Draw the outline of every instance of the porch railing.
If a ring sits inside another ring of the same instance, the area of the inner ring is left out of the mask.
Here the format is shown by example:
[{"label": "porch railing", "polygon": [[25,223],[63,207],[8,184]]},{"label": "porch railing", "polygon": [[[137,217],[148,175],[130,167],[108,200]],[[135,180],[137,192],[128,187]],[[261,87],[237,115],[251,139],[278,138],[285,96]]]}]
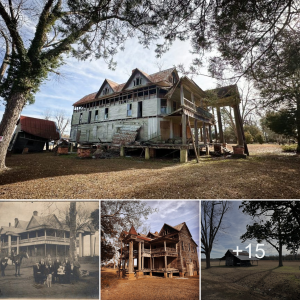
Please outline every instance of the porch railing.
[{"label": "porch railing", "polygon": [[193,109],[194,110],[196,110],[196,106],[195,103],[194,103],[189,100],[185,98],[184,99],[184,105],[189,107]]},{"label": "porch railing", "polygon": [[[40,241],[48,241],[61,242],[65,242],[69,243],[70,241],[70,239],[69,238],[57,237],[50,236],[46,236],[46,240],[44,235],[40,237],[36,237],[27,239],[20,239],[19,241],[19,245],[21,245],[27,243],[32,243]],[[4,247],[8,246],[8,242],[3,242],[2,241],[1,246]],[[11,241],[11,245],[13,246],[17,245],[17,241]]]}]

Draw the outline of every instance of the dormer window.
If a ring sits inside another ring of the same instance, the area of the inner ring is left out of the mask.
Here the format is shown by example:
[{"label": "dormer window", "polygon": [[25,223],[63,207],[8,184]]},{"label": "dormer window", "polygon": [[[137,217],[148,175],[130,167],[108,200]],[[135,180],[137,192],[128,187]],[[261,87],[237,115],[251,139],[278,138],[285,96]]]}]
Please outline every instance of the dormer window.
[{"label": "dormer window", "polygon": [[105,89],[104,87],[103,94],[104,95],[110,94],[109,93],[109,89],[107,86]]},{"label": "dormer window", "polygon": [[136,77],[138,78],[135,78],[133,82],[134,86],[137,86],[142,84],[142,78],[140,77]]}]

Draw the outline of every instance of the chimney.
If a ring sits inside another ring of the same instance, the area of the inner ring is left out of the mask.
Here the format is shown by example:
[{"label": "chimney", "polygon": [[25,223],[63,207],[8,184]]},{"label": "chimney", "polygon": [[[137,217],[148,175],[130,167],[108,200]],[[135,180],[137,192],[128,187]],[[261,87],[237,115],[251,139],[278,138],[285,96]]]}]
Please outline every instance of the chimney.
[{"label": "chimney", "polygon": [[9,223],[9,227],[11,227],[11,223]]},{"label": "chimney", "polygon": [[17,227],[18,219],[19,218],[15,218],[15,229]]},{"label": "chimney", "polygon": [[33,214],[33,216],[38,216],[38,211],[34,211]]}]

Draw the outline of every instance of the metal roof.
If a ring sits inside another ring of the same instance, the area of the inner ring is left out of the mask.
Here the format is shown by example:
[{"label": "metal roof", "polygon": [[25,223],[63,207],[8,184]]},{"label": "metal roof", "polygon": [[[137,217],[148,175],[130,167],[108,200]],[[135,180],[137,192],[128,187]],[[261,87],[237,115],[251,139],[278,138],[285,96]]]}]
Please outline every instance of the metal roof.
[{"label": "metal roof", "polygon": [[20,116],[20,118],[17,124],[21,123],[21,130],[32,135],[40,137],[47,139],[56,140],[60,139],[60,134],[59,130],[56,126],[55,122],[48,120],[46,120],[35,118],[24,116]]}]

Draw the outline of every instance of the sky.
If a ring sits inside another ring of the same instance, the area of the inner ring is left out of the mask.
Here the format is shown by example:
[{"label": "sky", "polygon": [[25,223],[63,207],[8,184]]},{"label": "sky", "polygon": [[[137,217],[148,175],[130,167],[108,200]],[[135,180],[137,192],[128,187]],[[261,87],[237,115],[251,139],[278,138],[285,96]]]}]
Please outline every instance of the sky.
[{"label": "sky", "polygon": [[[162,69],[167,69],[182,63],[188,67],[194,57],[190,52],[191,48],[189,41],[176,41],[168,52],[159,60],[155,58],[155,46],[146,49],[138,43],[137,39],[133,38],[125,42],[125,50],[118,53],[114,58],[117,63],[117,67],[115,71],[109,70],[107,65],[102,59],[96,60],[79,61],[71,57],[66,57],[65,64],[58,71],[63,75],[60,77],[54,76],[50,76],[49,80],[45,81],[36,95],[36,100],[34,104],[26,106],[22,111],[22,115],[39,118],[44,118],[44,112],[49,109],[53,111],[61,110],[65,111],[66,115],[71,117],[73,109],[72,104],[79,100],[86,95],[98,91],[105,78],[112,80],[118,83],[125,83],[129,78],[133,69],[138,68],[147,73],[151,74],[159,71],[157,61],[162,65]],[[203,90],[214,88],[217,84],[212,78],[204,76],[194,76],[193,79]],[[0,100],[0,121],[4,112],[4,102]],[[202,68],[200,72],[207,74],[206,68]],[[66,133],[70,131],[69,127]]]},{"label": "sky", "polygon": [[[13,227],[15,223],[15,218],[24,221],[30,221],[34,211],[38,211],[38,216],[43,216],[54,213],[58,217],[67,208],[69,207],[69,202],[53,202],[33,201],[29,202],[9,201],[0,201],[0,226],[9,226],[9,222]],[[77,209],[84,209],[90,212],[94,211],[95,209],[99,208],[99,201],[95,202],[77,202]],[[90,255],[90,236],[86,235],[84,238],[84,249],[85,255]],[[99,232],[96,232],[94,237],[96,237],[96,245],[99,245]],[[99,247],[95,247],[96,251],[96,255],[99,255]]]},{"label": "sky", "polygon": [[[226,251],[230,249],[236,250],[238,245],[240,251],[241,250],[249,252],[246,248],[251,242],[252,256],[256,254],[255,250],[257,244],[256,240],[248,240],[243,243],[241,242],[240,238],[246,231],[246,225],[254,223],[252,219],[248,214],[243,214],[241,209],[238,208],[242,203],[242,201],[230,201],[231,205],[231,209],[226,213],[223,220],[224,232],[217,234],[217,240],[214,244],[211,254],[211,258],[220,258],[225,255]],[[262,240],[263,248],[266,256],[273,255],[278,255],[276,249],[271,246],[266,242]],[[283,247],[283,254],[288,254],[289,252]],[[205,258],[205,254],[201,254],[201,258]],[[257,254],[260,255],[263,253],[259,251]]]}]

